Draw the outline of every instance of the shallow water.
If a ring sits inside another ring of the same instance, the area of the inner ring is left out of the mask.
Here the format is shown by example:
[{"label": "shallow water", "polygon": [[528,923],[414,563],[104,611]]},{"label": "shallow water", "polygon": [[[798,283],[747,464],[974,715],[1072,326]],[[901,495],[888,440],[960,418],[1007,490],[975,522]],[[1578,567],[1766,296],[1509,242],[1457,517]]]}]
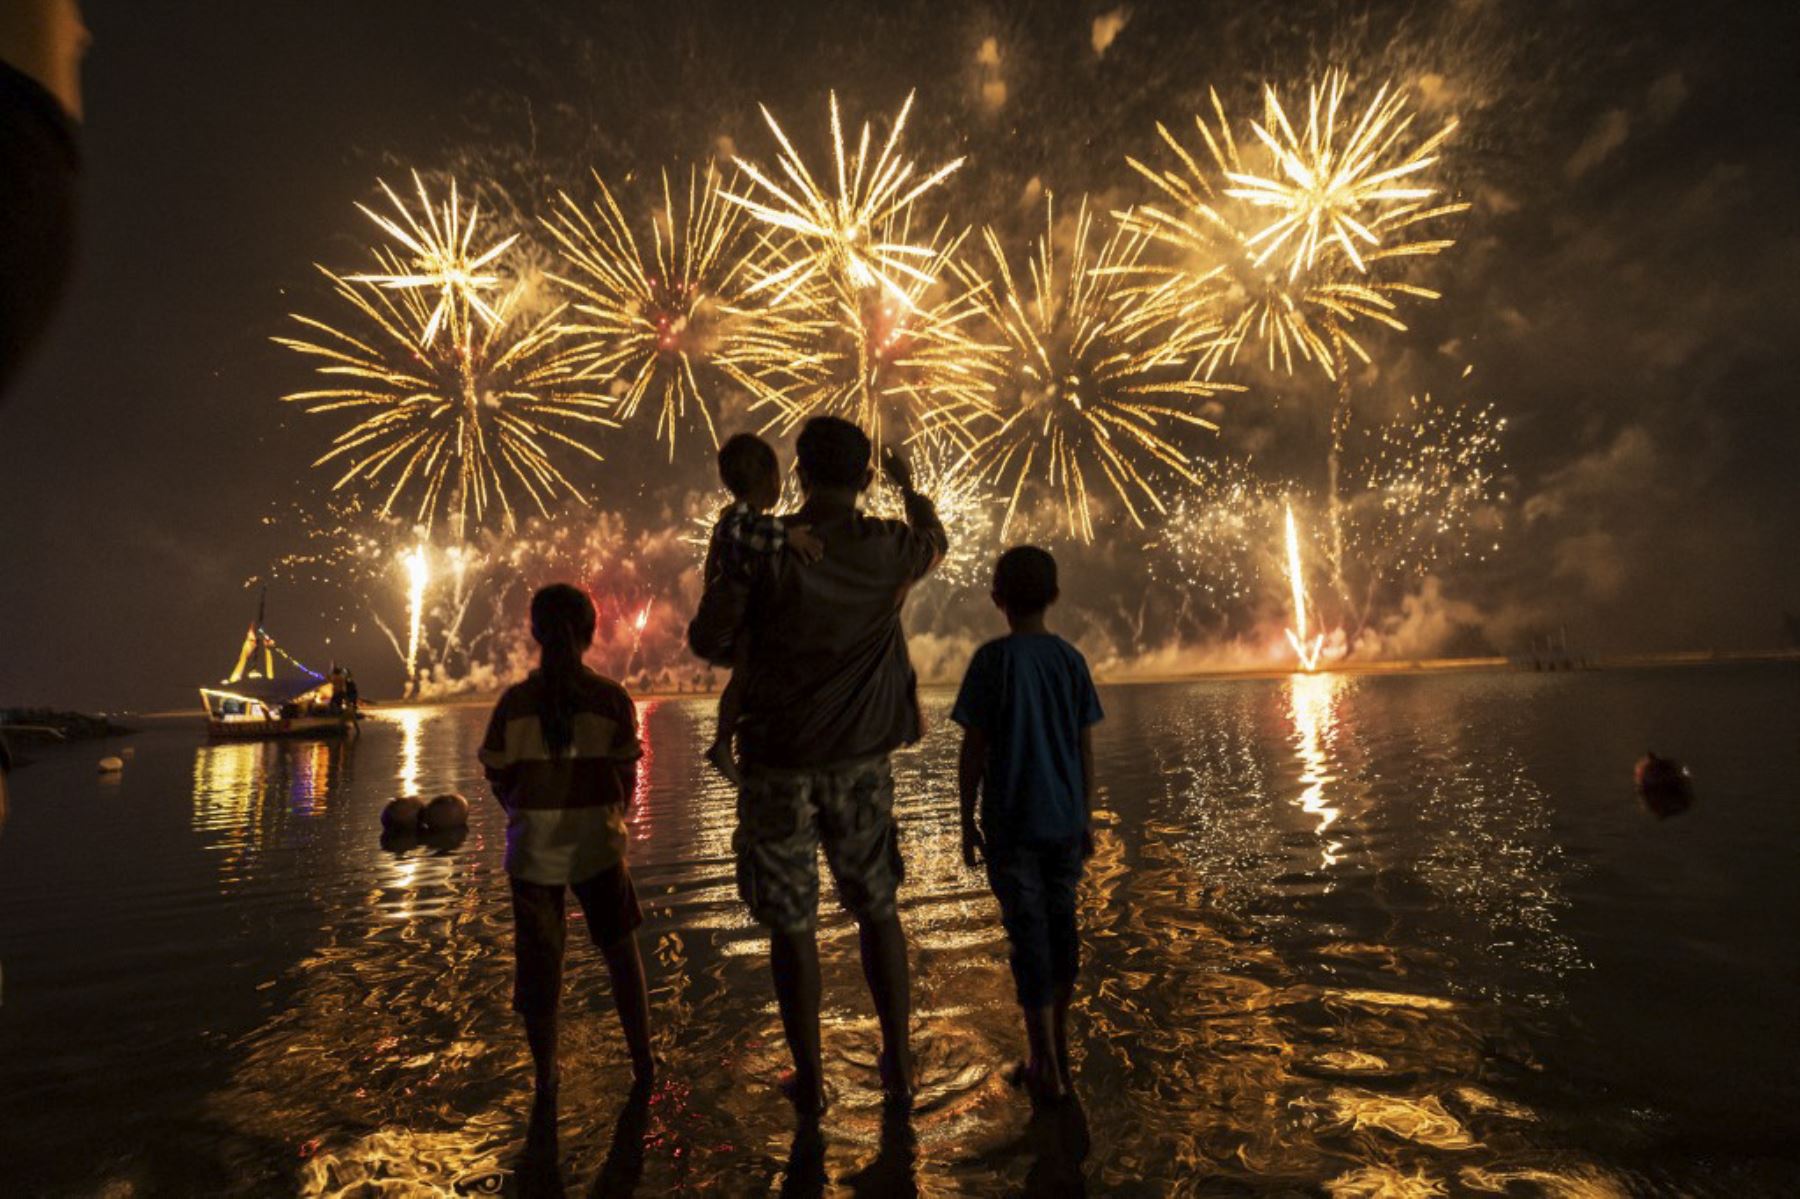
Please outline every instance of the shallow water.
[{"label": "shallow water", "polygon": [[[730,794],[699,765],[709,701],[644,704],[649,756],[633,849],[664,1076],[646,1113],[625,1107],[626,1067],[597,954],[574,937],[566,998],[561,1173],[570,1193],[1001,1194],[1238,1194],[1435,1195],[1787,1194],[1800,1189],[1800,937],[1798,671],[1772,667],[1630,673],[1281,680],[1103,688],[1100,845],[1083,890],[1087,967],[1074,1021],[1080,1106],[1035,1121],[999,1070],[1020,1048],[993,901],[955,853],[954,736],[939,692],[932,736],[897,762],[909,870],[902,915],[914,940],[916,1031],[925,1090],[911,1122],[883,1122],[875,1090],[874,1023],[857,965],[853,926],[830,908],[823,922],[827,1069],[839,1100],[818,1141],[800,1138],[769,1081],[785,1063],[760,940],[732,893]],[[529,1059],[507,1003],[510,963],[499,810],[483,797],[460,845],[382,849],[376,816],[396,790],[484,792],[472,757],[485,713],[468,707],[387,711],[355,744],[207,745],[190,726],[157,724],[122,743],[136,750],[121,778],[95,776],[96,744],[51,751],[14,775],[14,815],[0,843],[0,1194],[325,1194],[517,1192]],[[1632,796],[1629,767],[1647,745],[1685,758],[1700,782],[1693,810],[1659,822]]]}]

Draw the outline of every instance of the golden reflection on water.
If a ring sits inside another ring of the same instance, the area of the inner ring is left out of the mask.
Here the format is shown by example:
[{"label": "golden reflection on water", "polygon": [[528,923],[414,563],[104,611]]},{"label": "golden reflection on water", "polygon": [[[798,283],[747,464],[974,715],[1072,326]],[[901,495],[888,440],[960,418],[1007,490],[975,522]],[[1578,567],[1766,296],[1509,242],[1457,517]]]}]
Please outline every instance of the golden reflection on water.
[{"label": "golden reflection on water", "polygon": [[1289,704],[1293,725],[1293,738],[1301,769],[1299,780],[1304,786],[1298,798],[1300,809],[1316,819],[1315,831],[1321,841],[1321,866],[1328,869],[1340,860],[1343,844],[1327,835],[1342,813],[1329,801],[1327,788],[1337,780],[1332,771],[1332,755],[1338,734],[1338,698],[1348,679],[1335,673],[1293,675],[1288,680]]},{"label": "golden reflection on water", "polygon": [[[1523,1139],[1544,1122],[1492,1077],[1495,1055],[1525,1059],[1499,1005],[1473,1003],[1450,985],[1457,966],[1392,915],[1355,908],[1372,890],[1338,883],[1381,877],[1451,887],[1451,872],[1475,873],[1439,903],[1496,939],[1536,927],[1539,947],[1556,939],[1557,860],[1519,851],[1544,839],[1516,765],[1453,745],[1455,784],[1398,797],[1368,791],[1369,760],[1412,762],[1419,748],[1405,739],[1350,745],[1357,696],[1340,678],[1310,675],[1259,691],[1195,692],[1103,733],[1097,845],[1081,894],[1086,970],[1075,1004],[1072,1045],[1093,1151],[1063,1163],[1098,1193],[1187,1194],[1222,1189],[1423,1197],[1518,1184],[1603,1195],[1606,1173]],[[634,817],[633,871],[643,903],[656,1044],[666,1068],[641,1134],[649,1175],[639,1193],[805,1191],[812,1176],[858,1189],[958,1195],[1012,1193],[1053,1159],[1001,1071],[1022,1049],[1002,930],[984,878],[960,863],[952,729],[896,759],[897,802],[908,868],[901,915],[912,937],[920,1106],[900,1136],[883,1121],[874,1082],[876,1034],[858,964],[855,931],[823,884],[821,933],[826,1077],[838,1096],[818,1162],[799,1155],[772,1080],[786,1065],[761,935],[736,901],[729,842],[735,818],[732,791],[697,761],[712,727],[708,700],[643,705],[645,751]],[[333,797],[330,816],[347,830],[338,845],[307,848],[292,869],[321,915],[314,945],[286,976],[291,996],[237,1052],[233,1082],[213,1097],[213,1113],[259,1143],[297,1147],[305,1195],[470,1192],[500,1185],[524,1132],[529,1057],[508,1003],[511,932],[495,805],[477,804],[462,848],[384,853],[374,844],[383,786]],[[577,1179],[608,1156],[628,1071],[600,964],[572,915],[564,999],[563,1151]],[[466,711],[415,709],[390,713],[399,736],[362,747],[390,754],[404,786],[473,784],[481,718]],[[195,776],[197,828],[204,793],[221,821],[251,826],[291,807],[269,798],[269,760],[254,746],[224,746]],[[1296,878],[1293,812],[1308,820],[1299,848],[1309,863],[1317,839],[1327,886]],[[1366,820],[1398,820],[1408,839],[1343,844]],[[1440,845],[1471,819],[1476,856]],[[291,776],[331,775],[330,760],[300,756]]]}]

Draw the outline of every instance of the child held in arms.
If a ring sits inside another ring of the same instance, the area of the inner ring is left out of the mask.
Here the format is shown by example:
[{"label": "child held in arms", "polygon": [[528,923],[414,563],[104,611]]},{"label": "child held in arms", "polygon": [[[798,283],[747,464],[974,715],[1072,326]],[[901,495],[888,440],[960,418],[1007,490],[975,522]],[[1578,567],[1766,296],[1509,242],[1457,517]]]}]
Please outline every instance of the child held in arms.
[{"label": "child held in arms", "polygon": [[540,668],[501,695],[478,756],[507,816],[506,870],[510,878],[514,919],[516,972],[513,1004],[524,1020],[537,1078],[530,1134],[537,1145],[554,1140],[558,1083],[558,1018],[565,945],[565,889],[573,891],[584,912],[588,933],[604,958],[632,1064],[635,1090],[647,1088],[653,1077],[647,986],[635,931],[643,919],[626,863],[628,836],[626,814],[634,796],[641,753],[634,702],[620,685],[592,671],[582,662],[595,634],[596,610],[588,594],[565,583],[537,591],[530,605],[531,631],[540,648]]},{"label": "child held in arms", "polygon": [[1058,597],[1056,564],[1048,552],[1030,545],[1006,550],[996,565],[991,594],[1012,632],[979,648],[969,664],[951,715],[964,730],[959,769],[963,858],[971,870],[984,860],[1010,944],[1010,961],[1027,1036],[1028,1056],[1020,1073],[1034,1099],[1057,1100],[1067,1095],[1072,1082],[1066,1020],[1080,961],[1075,901],[1085,859],[1092,855],[1091,814],[1094,774],[1091,731],[1103,714],[1086,662],[1074,647],[1045,628],[1045,612]]},{"label": "child held in arms", "polygon": [[[781,489],[780,465],[775,450],[761,438],[746,432],[730,436],[717,453],[721,481],[734,498],[721,512],[711,534],[704,574],[709,582],[724,574],[748,579],[753,557],[791,550],[808,563],[820,559],[824,544],[804,526],[795,525],[768,513],[779,501]],[[733,745],[742,706],[738,673],[735,669],[719,699],[716,736],[706,755],[709,762],[733,783],[741,783]],[[735,661],[741,666],[749,649],[747,637],[737,647]]]}]

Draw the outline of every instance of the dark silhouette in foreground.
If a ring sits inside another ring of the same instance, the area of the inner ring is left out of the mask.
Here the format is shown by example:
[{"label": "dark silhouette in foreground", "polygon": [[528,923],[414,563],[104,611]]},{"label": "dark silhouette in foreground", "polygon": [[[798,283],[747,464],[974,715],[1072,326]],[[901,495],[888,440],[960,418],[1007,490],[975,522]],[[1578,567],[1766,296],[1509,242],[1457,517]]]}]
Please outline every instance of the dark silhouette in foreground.
[{"label": "dark silhouette in foreground", "polygon": [[[826,1106],[820,1051],[820,981],[817,943],[818,853],[822,845],[843,902],[858,922],[862,963],[881,1027],[880,1082],[890,1102],[910,1104],[914,1074],[909,1042],[910,984],[906,942],[895,904],[903,869],[894,817],[890,751],[918,740],[922,732],[916,685],[899,616],[907,593],[942,558],[946,537],[931,502],[913,491],[910,468],[890,452],[882,462],[888,477],[902,492],[906,521],[873,519],[857,510],[858,497],[873,482],[870,439],[847,421],[823,416],[807,422],[797,441],[798,473],[806,502],[784,523],[809,529],[823,543],[823,558],[810,564],[788,554],[756,556],[747,577],[723,571],[710,578],[688,635],[693,652],[715,664],[735,663],[743,698],[737,729],[742,771],[734,845],[739,895],[769,933],[772,974],[784,1031],[795,1068],[782,1087],[804,1119],[816,1118]],[[746,637],[749,648],[737,663],[738,647]]]},{"label": "dark silhouette in foreground", "polygon": [[595,634],[596,612],[588,595],[562,583],[539,590],[531,602],[531,631],[541,650],[540,668],[500,697],[480,750],[481,762],[507,814],[506,868],[512,889],[516,968],[513,1006],[523,1017],[535,1067],[535,1090],[527,1149],[554,1152],[557,1113],[559,1007],[566,933],[565,895],[572,890],[584,911],[589,934],[604,958],[638,1086],[647,1086],[654,1075],[645,974],[635,933],[643,920],[625,858],[629,836],[625,816],[635,792],[640,750],[634,703],[619,685],[592,672],[581,661]]},{"label": "dark silhouette in foreground", "polygon": [[1104,715],[1084,658],[1072,645],[1046,630],[1045,613],[1059,595],[1055,560],[1043,549],[1022,545],[1006,551],[995,566],[992,599],[1005,615],[1011,634],[984,644],[971,659],[951,716],[965,730],[959,766],[963,858],[970,870],[984,861],[1008,936],[1011,965],[1027,1038],[1028,1058],[1014,1076],[1039,1100],[1064,1099],[1073,1081],[1066,1024],[1080,959],[1075,900],[1085,861],[1092,854],[1091,811],[1094,777],[1091,729]]},{"label": "dark silhouette in foreground", "polygon": [[1691,775],[1685,766],[1675,760],[1661,757],[1653,752],[1647,752],[1634,768],[1634,782],[1638,793],[1647,810],[1662,820],[1683,813],[1691,807],[1694,798]]}]

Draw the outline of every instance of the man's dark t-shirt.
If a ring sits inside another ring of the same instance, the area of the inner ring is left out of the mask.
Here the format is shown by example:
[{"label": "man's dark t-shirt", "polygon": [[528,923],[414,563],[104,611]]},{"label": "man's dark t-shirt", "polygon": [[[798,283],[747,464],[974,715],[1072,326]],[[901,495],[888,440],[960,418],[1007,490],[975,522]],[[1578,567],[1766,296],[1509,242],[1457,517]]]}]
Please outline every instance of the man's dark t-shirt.
[{"label": "man's dark t-shirt", "polygon": [[1088,815],[1080,751],[1081,732],[1104,716],[1085,659],[1072,645],[1052,633],[1015,634],[988,642],[974,653],[950,717],[961,727],[980,729],[987,737],[987,757],[983,772],[981,813],[984,835],[997,844],[1045,843],[1078,838],[1087,828]]},{"label": "man's dark t-shirt", "polygon": [[943,528],[927,498],[908,495],[906,522],[868,517],[846,502],[812,499],[784,523],[809,527],[825,547],[820,561],[802,564],[794,554],[757,555],[747,579],[724,572],[709,582],[688,634],[693,652],[712,662],[730,664],[739,638],[748,637],[748,657],[739,668],[743,702],[738,745],[750,765],[780,769],[811,769],[869,758],[917,740],[922,732],[914,678],[900,618],[907,592],[941,559],[947,545]]}]

